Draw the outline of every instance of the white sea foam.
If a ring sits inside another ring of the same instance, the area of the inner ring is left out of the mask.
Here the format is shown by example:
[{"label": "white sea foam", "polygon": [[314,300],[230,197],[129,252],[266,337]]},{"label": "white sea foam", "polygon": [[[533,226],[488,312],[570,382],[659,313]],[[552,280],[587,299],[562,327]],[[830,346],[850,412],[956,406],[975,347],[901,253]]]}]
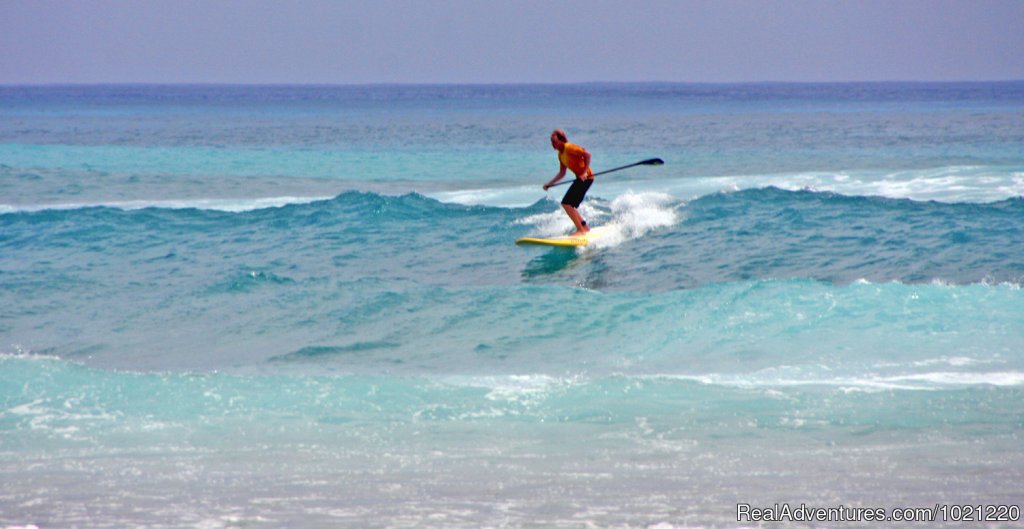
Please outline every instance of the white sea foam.
[{"label": "white sea foam", "polygon": [[[532,215],[516,220],[515,224],[530,226],[533,233],[539,236],[546,237],[551,237],[564,235],[572,229],[573,225],[566,214],[559,208],[546,212]],[[596,212],[588,205],[584,204],[581,208],[581,214],[593,220],[595,218]]]},{"label": "white sea foam", "polygon": [[557,377],[541,374],[530,374],[528,375],[481,376],[464,377],[460,376],[446,377],[443,382],[454,386],[482,388],[488,390],[486,398],[493,401],[516,402],[528,404],[544,397],[554,390],[572,385],[578,382],[578,378],[567,378]]},{"label": "white sea foam", "polygon": [[[656,229],[670,226],[678,222],[680,202],[669,194],[652,192],[627,192],[608,202],[598,200],[588,201],[581,206],[580,212],[590,225],[602,231],[601,236],[595,239],[591,247],[602,248],[616,246],[627,240],[639,238]],[[565,212],[558,208],[548,212],[531,215],[518,220],[517,224],[532,226],[532,232],[540,236],[549,237],[563,235],[572,230],[573,226]]]},{"label": "white sea foam", "polygon": [[29,213],[42,211],[83,209],[97,207],[106,207],[129,211],[150,208],[173,209],[194,209],[220,211],[233,213],[280,207],[292,204],[305,204],[320,201],[329,200],[334,197],[324,196],[309,197],[289,196],[279,197],[202,199],[131,200],[123,201],[103,201],[83,203],[67,203],[12,205],[0,204],[0,214],[20,213],[25,212]]},{"label": "white sea foam", "polygon": [[13,345],[13,350],[9,351],[0,350],[0,360],[12,359],[23,360],[46,361],[57,361],[75,363],[74,361],[62,358],[55,355],[34,352],[19,345]]},{"label": "white sea foam", "polygon": [[974,358],[956,356],[958,357],[943,357],[924,360],[913,362],[913,365],[918,366],[947,365],[955,367],[962,367],[982,363]]},{"label": "white sea foam", "polygon": [[[902,282],[898,280],[893,280],[881,282],[874,282],[865,278],[861,278],[852,282],[853,285],[864,286],[898,285],[905,286],[918,286],[921,284],[927,284],[928,286],[942,288],[953,288],[962,289],[965,285],[959,285],[943,279],[936,278],[926,283],[915,284]],[[1002,288],[1010,290],[1021,290],[1021,284],[1016,282],[1008,281],[1001,281],[997,282],[988,280],[983,280],[976,283],[971,283],[971,286]]]},{"label": "white sea foam", "polygon": [[678,202],[669,194],[648,192],[636,193],[630,192],[613,199],[609,205],[610,212],[608,221],[604,225],[607,230],[606,234],[595,240],[594,248],[603,248],[615,246],[624,241],[639,238],[656,229],[671,226],[678,221],[679,215],[677,210]]},{"label": "white sea foam", "polygon": [[744,189],[755,187],[773,186],[792,191],[805,190],[836,193],[849,196],[871,196],[922,201],[985,203],[1008,199],[1024,195],[1024,174],[1001,167],[971,166],[947,166],[938,168],[888,172],[868,171],[840,172],[810,172],[800,173],[725,177],[711,180],[721,180],[720,188],[733,187]]},{"label": "white sea foam", "polygon": [[[673,176],[670,169],[660,177],[640,180],[600,179],[588,196],[614,200],[622,195],[650,192],[664,193],[676,198],[688,200],[716,193],[770,187],[794,191],[832,192],[849,196],[871,196],[922,201],[986,203],[1024,196],[1024,173],[1013,167],[985,166],[946,166],[937,168],[896,171],[815,171],[795,173],[690,176]],[[478,188],[432,193],[427,195],[440,201],[465,205],[485,205],[503,207],[523,207],[531,205],[546,195],[536,186],[514,186],[510,187]],[[556,200],[561,194],[549,190],[548,197]]]},{"label": "white sea foam", "polygon": [[[526,207],[532,205],[545,196],[539,185],[521,186],[499,188],[475,188],[460,190],[425,193],[426,196],[444,203],[450,203],[462,205],[485,205],[501,207]],[[548,193],[547,197],[552,198],[554,194]]]},{"label": "white sea foam", "polygon": [[1004,387],[1024,385],[1024,372],[1014,371],[980,372],[964,372],[940,371],[886,376],[869,374],[832,377],[789,377],[763,373],[737,374],[669,375],[659,375],[651,378],[663,378],[692,381],[708,385],[718,385],[751,389],[767,388],[813,386],[829,386],[847,389],[872,390],[931,390],[949,387],[980,386],[988,385]]},{"label": "white sea foam", "polygon": [[1024,372],[1011,371],[993,372],[944,372],[931,372],[888,377],[883,379],[897,383],[910,382],[917,382],[942,386],[943,385],[959,386],[972,385],[1013,386],[1024,385]]}]

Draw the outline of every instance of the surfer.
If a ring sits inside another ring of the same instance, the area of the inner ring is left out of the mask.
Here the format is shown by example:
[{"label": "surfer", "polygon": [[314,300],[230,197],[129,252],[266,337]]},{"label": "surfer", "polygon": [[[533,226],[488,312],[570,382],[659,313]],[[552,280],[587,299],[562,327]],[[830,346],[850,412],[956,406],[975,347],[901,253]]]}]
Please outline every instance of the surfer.
[{"label": "surfer", "polygon": [[566,133],[560,129],[555,129],[551,135],[551,145],[557,151],[560,164],[559,173],[542,188],[546,191],[566,175],[566,169],[572,170],[576,178],[564,196],[561,202],[563,208],[575,226],[577,230],[569,236],[579,236],[587,233],[590,229],[579,213],[578,209],[593,182],[593,172],[590,166],[591,154],[582,147],[568,142]]}]

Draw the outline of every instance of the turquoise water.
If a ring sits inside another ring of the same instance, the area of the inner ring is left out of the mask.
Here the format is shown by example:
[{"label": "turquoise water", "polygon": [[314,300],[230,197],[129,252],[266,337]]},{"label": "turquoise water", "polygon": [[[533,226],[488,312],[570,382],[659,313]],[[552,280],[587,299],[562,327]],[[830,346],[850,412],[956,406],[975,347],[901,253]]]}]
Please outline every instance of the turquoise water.
[{"label": "turquoise water", "polygon": [[[0,526],[79,527],[737,527],[736,503],[882,507],[1021,503],[1024,378],[1024,83],[964,84],[255,87],[0,87],[0,494]],[[518,236],[565,234],[571,226],[557,204],[560,192],[539,189],[558,169],[546,136],[556,126],[593,152],[597,171],[658,155],[667,164],[600,176],[582,210],[592,225],[610,226],[610,235],[582,250],[515,247]]]}]

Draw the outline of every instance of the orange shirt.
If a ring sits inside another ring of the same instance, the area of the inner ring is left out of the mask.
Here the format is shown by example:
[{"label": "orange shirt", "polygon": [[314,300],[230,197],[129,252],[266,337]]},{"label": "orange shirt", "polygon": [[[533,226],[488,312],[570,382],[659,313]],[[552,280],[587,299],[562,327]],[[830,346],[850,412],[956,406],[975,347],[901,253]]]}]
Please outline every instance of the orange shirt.
[{"label": "orange shirt", "polygon": [[[584,155],[585,149],[577,145],[570,143],[565,143],[564,148],[559,154],[559,161],[580,178],[591,177],[593,173],[591,169],[586,165],[586,160]],[[584,170],[586,173],[584,176]]]}]

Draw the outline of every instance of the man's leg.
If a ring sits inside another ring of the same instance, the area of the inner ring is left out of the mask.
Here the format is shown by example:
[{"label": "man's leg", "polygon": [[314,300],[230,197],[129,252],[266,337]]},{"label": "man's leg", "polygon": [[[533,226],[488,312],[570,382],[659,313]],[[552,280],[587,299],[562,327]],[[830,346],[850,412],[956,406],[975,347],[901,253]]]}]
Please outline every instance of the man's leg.
[{"label": "man's leg", "polygon": [[570,235],[581,235],[589,231],[589,229],[583,222],[583,220],[576,207],[569,204],[562,204],[563,208],[564,209],[576,228],[576,232]]}]

